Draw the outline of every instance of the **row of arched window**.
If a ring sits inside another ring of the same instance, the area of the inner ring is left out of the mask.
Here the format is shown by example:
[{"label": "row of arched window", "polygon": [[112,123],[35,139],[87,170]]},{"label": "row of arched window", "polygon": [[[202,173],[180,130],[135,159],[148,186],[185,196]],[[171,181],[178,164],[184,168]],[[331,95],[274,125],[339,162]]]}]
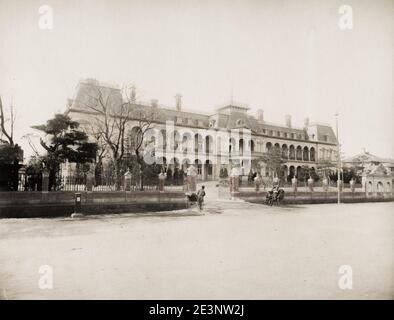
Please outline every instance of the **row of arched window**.
[{"label": "row of arched window", "polygon": [[[160,150],[164,151],[169,150],[183,152],[184,154],[191,153],[200,153],[212,154],[215,146],[217,154],[223,151],[228,151],[230,155],[244,155],[245,152],[268,152],[277,149],[281,154],[282,158],[289,160],[306,161],[316,161],[317,154],[315,148],[305,146],[274,143],[268,142],[264,144],[260,142],[256,143],[254,139],[242,139],[228,138],[227,145],[222,136],[217,137],[217,142],[214,147],[214,138],[210,135],[206,135],[204,138],[201,134],[197,133],[193,135],[189,133],[185,133],[181,136],[177,130],[172,131],[168,137],[166,132],[163,128],[158,136],[158,144],[156,144],[156,136],[153,135],[145,140],[145,145],[152,143]],[[328,150],[321,155],[324,159],[332,159],[332,150]]]},{"label": "row of arched window", "polygon": [[272,144],[271,142],[267,142],[266,145],[266,151],[268,152],[273,150],[277,150],[277,152],[281,152],[282,158],[291,160],[306,161],[316,161],[316,152],[314,147],[308,148],[306,145],[305,147],[292,145],[288,146],[289,145],[283,143],[281,147],[279,143]]}]

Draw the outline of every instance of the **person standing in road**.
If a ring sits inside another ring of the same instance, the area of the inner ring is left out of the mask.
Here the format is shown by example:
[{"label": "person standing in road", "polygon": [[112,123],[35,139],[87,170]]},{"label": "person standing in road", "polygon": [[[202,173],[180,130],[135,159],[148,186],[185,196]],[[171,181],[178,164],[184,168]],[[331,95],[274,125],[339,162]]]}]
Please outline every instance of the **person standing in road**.
[{"label": "person standing in road", "polygon": [[204,188],[205,190],[205,186],[202,186],[200,190],[197,193],[197,200],[199,209],[202,210],[203,202],[204,202],[204,198],[206,194]]}]

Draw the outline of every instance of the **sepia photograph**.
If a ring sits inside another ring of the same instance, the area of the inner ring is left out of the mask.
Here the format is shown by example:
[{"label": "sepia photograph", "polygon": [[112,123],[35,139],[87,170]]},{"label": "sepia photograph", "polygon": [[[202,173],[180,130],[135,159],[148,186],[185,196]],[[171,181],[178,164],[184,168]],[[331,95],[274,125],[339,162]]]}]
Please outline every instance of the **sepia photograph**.
[{"label": "sepia photograph", "polygon": [[[143,315],[176,318],[250,316],[247,300],[394,300],[394,0],[0,0],[0,300],[149,300]],[[171,303],[182,300],[191,302],[187,305]]]}]

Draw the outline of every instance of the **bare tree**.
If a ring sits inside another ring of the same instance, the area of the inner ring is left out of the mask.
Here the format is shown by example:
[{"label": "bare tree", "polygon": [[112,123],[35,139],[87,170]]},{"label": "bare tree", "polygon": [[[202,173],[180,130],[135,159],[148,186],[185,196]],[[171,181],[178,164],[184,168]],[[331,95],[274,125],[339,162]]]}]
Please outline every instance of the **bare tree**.
[{"label": "bare tree", "polygon": [[[16,143],[15,145],[13,137],[14,131],[14,125],[16,118],[12,104],[11,103],[10,117],[6,119],[1,97],[0,98],[0,142],[1,146],[0,153],[0,167],[1,175],[7,179],[5,179],[6,185],[7,190],[18,191],[18,178],[19,162],[23,160],[23,153],[21,148]],[[9,129],[6,128],[6,122],[10,121]]]},{"label": "bare tree", "polygon": [[144,157],[144,147],[146,140],[147,134],[153,127],[154,113],[147,114],[143,111],[139,111],[137,115],[137,125],[133,129],[131,133],[131,141],[130,145],[133,153],[136,157],[137,162],[139,167],[140,189],[143,190],[144,184],[144,169],[146,165]]},{"label": "bare tree", "polygon": [[[10,126],[10,130],[8,131],[5,126],[6,121],[3,106],[1,96],[0,97],[0,120],[1,140],[6,143],[7,143],[11,146],[14,146],[13,134],[14,129],[14,125],[16,118],[14,114],[13,107],[12,105],[11,107]],[[2,139],[4,135],[7,140]]]},{"label": "bare tree", "polygon": [[133,131],[134,137],[129,137],[133,139],[131,145],[132,150],[136,156],[140,169],[141,173],[144,167],[142,151],[145,133],[152,127],[152,122],[153,116],[148,116],[144,110],[140,110],[131,107],[135,102],[135,97],[134,92],[130,97],[125,89],[123,98],[115,104],[116,98],[111,90],[105,93],[101,87],[96,85],[94,94],[86,93],[88,97],[88,101],[77,101],[92,111],[88,131],[94,137],[101,147],[101,155],[103,158],[107,150],[114,164],[115,178],[115,187],[119,191],[122,179],[122,169],[127,150],[128,126],[131,121],[137,121],[136,130]]}]

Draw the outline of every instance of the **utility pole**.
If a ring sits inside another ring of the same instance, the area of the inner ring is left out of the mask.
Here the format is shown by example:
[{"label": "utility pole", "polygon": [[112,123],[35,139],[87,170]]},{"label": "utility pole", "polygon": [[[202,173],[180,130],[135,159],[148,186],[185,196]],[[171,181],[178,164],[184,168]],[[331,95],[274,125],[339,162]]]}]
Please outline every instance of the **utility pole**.
[{"label": "utility pole", "polygon": [[10,112],[11,120],[10,118],[11,122],[10,125],[11,129],[9,130],[11,130],[10,135],[11,135],[11,139],[13,140],[14,130],[14,111],[13,100],[13,96],[11,96],[11,101]]},{"label": "utility pole", "polygon": [[340,172],[341,168],[340,151],[340,147],[338,129],[338,118],[339,114],[337,113],[335,114],[336,120],[336,127],[337,145],[337,203],[340,204]]}]

